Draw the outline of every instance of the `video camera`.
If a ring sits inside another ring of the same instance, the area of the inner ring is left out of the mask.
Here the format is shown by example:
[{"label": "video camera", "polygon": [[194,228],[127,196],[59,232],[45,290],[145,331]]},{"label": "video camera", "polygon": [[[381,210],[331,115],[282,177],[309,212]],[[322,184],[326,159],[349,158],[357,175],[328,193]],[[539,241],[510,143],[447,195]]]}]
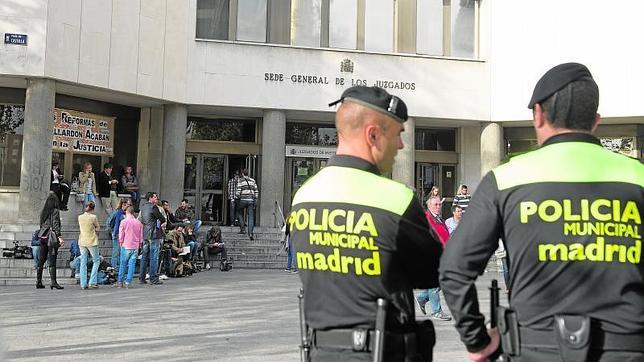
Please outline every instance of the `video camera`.
[{"label": "video camera", "polygon": [[32,250],[30,246],[21,246],[18,241],[13,241],[14,247],[12,248],[3,248],[2,252],[2,256],[6,258],[25,259],[33,259]]}]

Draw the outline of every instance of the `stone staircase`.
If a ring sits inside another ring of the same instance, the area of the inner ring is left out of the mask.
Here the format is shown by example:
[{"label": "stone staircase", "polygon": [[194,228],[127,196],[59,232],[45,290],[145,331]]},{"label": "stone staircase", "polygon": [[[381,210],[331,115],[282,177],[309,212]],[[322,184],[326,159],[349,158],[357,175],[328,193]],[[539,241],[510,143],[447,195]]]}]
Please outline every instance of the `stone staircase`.
[{"label": "stone staircase", "polygon": [[[222,228],[222,240],[226,245],[229,257],[233,262],[233,267],[241,269],[278,269],[286,267],[286,255],[276,256],[281,248],[279,240],[281,236],[280,229],[260,227],[255,227],[255,238],[251,241],[246,235],[237,233],[239,228],[223,227]],[[32,259],[17,259],[0,257],[0,286],[17,285],[30,285],[35,284],[36,272],[34,268]],[[38,225],[28,224],[0,224],[0,248],[11,248],[15,239],[21,245],[30,245],[33,231],[38,229]],[[59,250],[57,261],[59,284],[74,284],[76,280],[69,278],[71,271],[68,266],[70,257],[68,243]],[[99,246],[100,254],[105,258],[111,258],[112,243],[109,235],[104,225],[102,225],[99,234]],[[77,239],[79,234],[78,225],[69,223],[70,217],[63,218],[62,237],[67,242]],[[209,226],[203,225],[199,233],[200,240],[205,238]],[[49,279],[48,271],[44,271],[43,281],[47,283]]]}]

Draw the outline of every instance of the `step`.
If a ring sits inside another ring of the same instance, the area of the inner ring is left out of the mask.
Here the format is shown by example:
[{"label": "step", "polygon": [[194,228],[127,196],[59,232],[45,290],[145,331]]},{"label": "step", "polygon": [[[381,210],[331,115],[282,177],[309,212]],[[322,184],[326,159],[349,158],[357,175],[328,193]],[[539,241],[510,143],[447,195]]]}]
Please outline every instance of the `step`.
[{"label": "step", "polygon": [[233,257],[235,259],[233,260],[255,261],[278,262],[278,261],[283,262],[287,260],[286,256],[267,255],[251,254],[246,254],[228,253],[229,257]]},{"label": "step", "polygon": [[264,261],[239,261],[235,259],[233,262],[233,271],[235,268],[240,269],[284,269],[286,266],[286,261],[281,262],[276,262],[272,261],[268,262]]},{"label": "step", "polygon": [[[13,278],[21,278],[19,277],[31,278],[35,280],[37,272],[33,267],[29,268],[0,268],[0,279]],[[71,269],[67,268],[57,268],[57,276],[60,278],[69,277],[71,274]],[[48,270],[45,269],[43,275],[48,277]]]},{"label": "step", "polygon": [[0,258],[0,268],[24,268],[33,267],[33,259],[24,259],[4,258]]},{"label": "step", "polygon": [[[14,278],[0,278],[0,287],[7,286],[34,286],[36,281],[35,278],[16,277]],[[76,283],[76,279],[66,277],[60,278],[56,278],[58,283],[66,287],[73,287]],[[48,273],[44,273],[43,278],[43,282],[46,287],[45,291],[50,289],[49,284],[50,281]]]},{"label": "step", "polygon": [[242,253],[251,254],[256,255],[254,254],[269,255],[275,255],[283,249],[280,247],[227,247],[226,249],[229,254],[234,253]]},{"label": "step", "polygon": [[35,224],[0,224],[0,232],[26,232],[33,231],[37,229],[39,229],[39,225]]}]

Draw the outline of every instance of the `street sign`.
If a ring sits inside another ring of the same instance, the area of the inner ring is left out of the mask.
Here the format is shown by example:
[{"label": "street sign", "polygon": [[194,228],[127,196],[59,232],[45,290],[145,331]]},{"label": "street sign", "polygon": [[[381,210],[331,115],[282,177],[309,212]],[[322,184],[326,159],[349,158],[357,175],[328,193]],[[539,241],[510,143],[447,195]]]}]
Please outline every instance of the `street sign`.
[{"label": "street sign", "polygon": [[21,34],[5,33],[4,39],[4,43],[7,44],[27,45],[27,41],[28,37],[27,34]]}]

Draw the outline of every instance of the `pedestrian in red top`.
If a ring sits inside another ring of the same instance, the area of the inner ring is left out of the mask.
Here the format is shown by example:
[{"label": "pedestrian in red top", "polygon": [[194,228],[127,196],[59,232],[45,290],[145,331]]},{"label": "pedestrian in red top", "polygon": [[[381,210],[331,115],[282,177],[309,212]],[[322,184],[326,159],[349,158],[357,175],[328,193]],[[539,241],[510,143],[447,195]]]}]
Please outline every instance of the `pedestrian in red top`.
[{"label": "pedestrian in red top", "polygon": [[[440,214],[442,202],[440,196],[434,195],[435,196],[430,196],[427,202],[428,211],[425,212],[428,221],[432,228],[432,229],[437,235],[442,245],[445,246],[449,238],[449,232]],[[445,321],[451,320],[451,316],[443,311],[440,302],[440,288],[430,288],[432,289],[421,290],[417,293],[416,298],[422,313],[426,315],[425,305],[428,301],[430,304],[431,312],[430,316],[434,319]]]},{"label": "pedestrian in red top", "polygon": [[440,196],[431,196],[427,201],[427,205],[428,211],[425,212],[426,217],[432,228],[437,234],[443,246],[445,246],[449,238],[450,233],[444,221],[441,216],[441,206],[442,204]]}]

